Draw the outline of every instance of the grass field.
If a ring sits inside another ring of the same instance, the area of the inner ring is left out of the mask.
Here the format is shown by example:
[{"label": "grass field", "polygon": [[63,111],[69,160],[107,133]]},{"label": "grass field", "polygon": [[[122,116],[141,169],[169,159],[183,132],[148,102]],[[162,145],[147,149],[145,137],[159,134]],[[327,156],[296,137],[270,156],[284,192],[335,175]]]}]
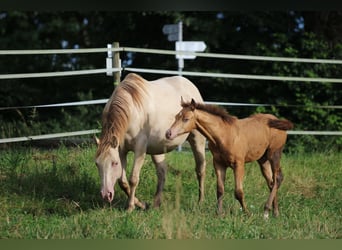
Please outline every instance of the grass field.
[{"label": "grass field", "polygon": [[[74,148],[61,147],[51,150],[45,150],[33,148],[22,148],[0,151],[0,238],[26,239],[197,239],[201,238],[220,239],[342,239],[341,217],[342,213],[342,155],[332,152],[316,153],[300,155],[292,154],[283,154],[282,166],[285,179],[279,191],[280,217],[276,218],[271,217],[267,222],[263,218],[263,207],[268,195],[268,189],[256,163],[247,164],[244,188],[247,204],[253,215],[247,216],[241,212],[238,202],[234,199],[232,170],[227,171],[226,190],[224,201],[224,214],[220,216],[216,215],[216,178],[213,171],[211,154],[207,153],[207,162],[206,195],[204,204],[198,206],[197,201],[198,193],[192,154],[188,151],[168,153],[169,168],[164,193],[162,208],[144,211],[137,209],[129,214],[125,210],[127,198],[117,186],[114,202],[110,205],[102,201],[99,192],[100,186],[98,174],[94,162],[95,147],[90,145]],[[141,178],[137,193],[138,198],[152,204],[156,184],[156,175],[151,159],[147,157],[141,173]]]}]

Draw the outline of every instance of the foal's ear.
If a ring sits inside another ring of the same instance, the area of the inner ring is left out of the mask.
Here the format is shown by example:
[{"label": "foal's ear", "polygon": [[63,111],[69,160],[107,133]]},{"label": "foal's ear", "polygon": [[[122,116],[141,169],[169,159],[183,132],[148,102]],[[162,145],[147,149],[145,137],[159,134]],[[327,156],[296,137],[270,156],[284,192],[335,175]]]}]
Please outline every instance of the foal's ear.
[{"label": "foal's ear", "polygon": [[94,140],[98,146],[100,143],[100,139],[96,136],[94,134]]},{"label": "foal's ear", "polygon": [[190,107],[192,111],[195,110],[196,104],[195,100],[192,98]]}]

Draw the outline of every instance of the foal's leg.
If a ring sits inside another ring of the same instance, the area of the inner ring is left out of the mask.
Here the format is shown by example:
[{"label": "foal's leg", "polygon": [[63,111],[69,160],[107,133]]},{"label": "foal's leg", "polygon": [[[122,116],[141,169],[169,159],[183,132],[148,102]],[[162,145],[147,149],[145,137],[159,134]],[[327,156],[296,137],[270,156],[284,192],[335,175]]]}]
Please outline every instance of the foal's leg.
[{"label": "foal's leg", "polygon": [[224,186],[226,175],[226,167],[218,162],[214,160],[214,166],[217,179],[217,204],[218,214],[221,214],[222,212],[222,206],[224,191]]},{"label": "foal's leg", "polygon": [[199,198],[197,202],[202,203],[204,199],[204,193],[205,187],[204,187],[206,163],[205,158],[205,144],[206,140],[205,137],[200,134],[197,130],[193,130],[189,135],[187,139],[191,146],[192,151],[195,159],[196,168],[195,168],[198,181],[199,185]]},{"label": "foal's leg", "polygon": [[263,156],[262,158],[258,160],[258,163],[260,167],[261,172],[265,179],[269,189],[271,191],[273,184],[273,173],[271,165],[267,157]]},{"label": "foal's leg", "polygon": [[226,167],[224,163],[223,161],[222,163],[220,152],[216,150],[216,147],[210,142],[209,141],[208,146],[213,156],[213,163],[217,180],[217,213],[220,214],[222,213],[222,203],[224,191],[224,186],[226,175]]},{"label": "foal's leg", "polygon": [[244,168],[244,161],[240,161],[242,162],[236,162],[233,167],[234,172],[235,186],[235,197],[239,202],[242,208],[245,213],[249,214],[244,198],[243,186]]},{"label": "foal's leg", "polygon": [[276,179],[277,179],[276,184],[277,184],[277,188],[276,191],[277,189],[273,202],[273,213],[275,217],[278,217],[279,215],[278,197],[277,193],[280,186],[283,180],[283,176],[282,171],[280,166],[279,164],[278,173]]},{"label": "foal's leg", "polygon": [[273,174],[273,181],[270,195],[265,205],[264,212],[264,217],[266,220],[269,216],[269,212],[271,209],[271,204],[273,207],[273,213],[276,218],[279,214],[279,210],[277,196],[277,192],[280,185],[283,179],[283,178],[280,166],[280,159],[282,151],[282,147],[281,149],[276,150],[271,153],[269,158]]},{"label": "foal's leg", "polygon": [[[273,171],[269,159],[268,161],[266,157],[264,157],[258,160],[258,161],[262,174],[263,175],[265,179],[270,192],[272,191],[273,185]],[[264,213],[264,217],[267,218],[268,218],[268,211],[265,204]],[[275,207],[275,203],[277,206],[277,201],[276,196],[273,201],[273,208]],[[267,213],[266,210],[266,208],[267,209]]]},{"label": "foal's leg", "polygon": [[160,207],[162,198],[162,192],[164,187],[166,174],[167,170],[167,164],[165,160],[165,155],[163,154],[159,154],[161,155],[153,155],[151,156],[152,160],[156,167],[157,177],[158,180],[157,187],[155,195],[154,203],[154,207]]}]

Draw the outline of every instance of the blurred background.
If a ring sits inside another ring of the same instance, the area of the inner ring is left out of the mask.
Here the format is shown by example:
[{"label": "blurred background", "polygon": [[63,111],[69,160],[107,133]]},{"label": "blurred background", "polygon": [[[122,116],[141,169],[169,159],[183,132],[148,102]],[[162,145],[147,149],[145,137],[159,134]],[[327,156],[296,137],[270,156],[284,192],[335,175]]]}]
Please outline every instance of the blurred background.
[{"label": "blurred background", "polygon": [[[183,41],[204,41],[207,47],[204,52],[260,56],[319,59],[342,59],[342,12],[304,11],[237,12],[233,11],[186,12],[166,11],[135,12],[119,11],[86,11],[82,12],[62,11],[8,11],[0,13],[0,50],[62,49],[103,48],[117,41],[123,47],[175,50],[175,41],[169,41],[162,31],[164,25],[183,22]],[[19,108],[24,106],[82,101],[109,98],[115,87],[113,77],[102,74],[92,75],[50,77],[0,80],[0,107],[19,107],[17,108],[0,110],[0,138],[14,137],[100,128],[101,115],[104,104],[81,106],[45,108]],[[332,131],[342,131],[342,83],[259,80],[187,76],[199,89],[205,101],[246,103],[255,104],[272,104],[268,106],[225,106],[232,115],[243,117],[258,112],[268,112],[290,120],[295,124],[295,130]],[[340,64],[232,60],[198,57],[193,60],[185,60],[183,71],[189,71],[296,77],[333,78],[342,78],[342,68]],[[105,68],[107,52],[86,54],[11,55],[0,55],[0,74],[30,73],[79,70]],[[129,67],[178,70],[178,63],[174,56],[129,52],[121,52],[122,67]],[[340,152],[342,144],[342,136],[290,135],[288,148],[295,151],[307,151],[331,148]],[[164,76],[150,73],[140,74],[148,80],[154,80]],[[121,80],[129,72],[122,71]]]}]

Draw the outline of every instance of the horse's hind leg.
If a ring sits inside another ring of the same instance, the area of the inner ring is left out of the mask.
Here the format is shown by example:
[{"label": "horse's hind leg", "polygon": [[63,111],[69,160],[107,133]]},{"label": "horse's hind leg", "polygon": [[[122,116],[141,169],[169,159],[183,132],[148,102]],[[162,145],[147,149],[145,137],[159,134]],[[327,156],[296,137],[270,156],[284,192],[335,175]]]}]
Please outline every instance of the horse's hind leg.
[{"label": "horse's hind leg", "polygon": [[[279,216],[279,213],[278,198],[277,199],[278,196],[276,192],[273,203],[273,213],[275,217]],[[282,182],[283,178],[283,176],[280,166],[279,166],[277,178],[277,192]]]},{"label": "horse's hind leg", "polygon": [[165,155],[163,154],[159,154],[161,155],[152,155],[151,157],[156,167],[157,176],[158,178],[157,187],[155,195],[154,203],[154,207],[160,207],[162,199],[162,192],[164,187],[167,169],[167,164],[165,160]]},{"label": "horse's hind leg", "polygon": [[[271,193],[273,186],[273,173],[271,165],[269,159],[268,161],[266,157],[264,157],[258,160],[258,161],[262,174],[264,177],[266,181],[268,187]],[[265,212],[264,217],[267,218],[268,218],[268,210],[265,206],[265,210],[266,210],[267,209],[267,213],[266,211]],[[277,204],[277,201],[276,196],[273,201],[273,207],[274,209],[274,204]]]},{"label": "horse's hind leg", "polygon": [[204,199],[204,192],[205,188],[204,187],[206,163],[205,158],[205,144],[206,140],[205,137],[200,134],[197,130],[193,130],[189,135],[187,139],[191,147],[195,160],[196,168],[195,168],[198,181],[199,185],[199,198],[197,202],[202,203]]},{"label": "horse's hind leg", "polygon": [[272,178],[271,192],[267,201],[265,205],[264,212],[264,218],[268,219],[270,208],[271,210],[271,204],[273,207],[273,213],[275,217],[279,216],[279,210],[277,196],[277,192],[283,179],[282,171],[281,170],[280,165],[280,161],[282,150],[282,148],[276,150],[271,153],[269,159],[271,167],[273,173]]}]

